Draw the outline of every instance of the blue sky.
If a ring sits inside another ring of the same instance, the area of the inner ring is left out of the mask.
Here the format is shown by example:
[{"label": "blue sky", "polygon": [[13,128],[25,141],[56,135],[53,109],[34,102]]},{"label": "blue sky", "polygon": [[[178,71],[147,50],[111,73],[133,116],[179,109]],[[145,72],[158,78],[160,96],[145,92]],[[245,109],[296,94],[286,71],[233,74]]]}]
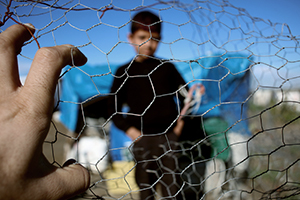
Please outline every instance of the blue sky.
[{"label": "blue sky", "polygon": [[[269,40],[264,41],[254,37],[246,39],[249,35],[257,36],[261,34],[268,35],[283,31],[283,35],[290,35],[289,30],[281,24],[276,25],[275,29],[271,29],[269,20],[273,23],[287,23],[293,36],[300,36],[299,17],[300,0],[229,0],[228,2],[236,7],[244,8],[252,19],[247,16],[236,18],[239,13],[237,9],[225,7],[227,13],[219,13],[220,9],[216,3],[207,5],[201,3],[204,9],[194,10],[195,6],[189,6],[194,1],[186,0],[184,6],[172,8],[168,5],[158,4],[151,0],[146,1],[136,0],[130,1],[118,0],[108,1],[82,0],[80,5],[76,3],[80,2],[75,0],[71,3],[64,6],[69,8],[73,5],[75,9],[84,9],[80,11],[70,11],[58,9],[49,10],[46,6],[42,5],[33,9],[29,6],[16,7],[13,11],[20,16],[14,18],[22,22],[29,22],[35,25],[38,30],[36,35],[41,46],[50,46],[68,43],[78,46],[89,59],[88,63],[92,65],[107,63],[120,64],[131,60],[135,54],[132,47],[128,44],[127,37],[129,30],[129,23],[131,16],[136,12],[125,12],[120,10],[138,8],[142,5],[152,5],[151,11],[159,13],[164,22],[162,36],[162,41],[157,51],[157,55],[164,58],[171,59],[187,60],[215,52],[234,51],[246,54],[250,52],[245,50],[251,41],[257,43],[248,49],[256,55],[256,59],[263,61],[277,68],[284,64],[283,59],[269,55],[275,55],[281,46],[295,46],[283,38],[275,44],[280,47],[277,48],[271,45]],[[298,74],[299,62],[289,64],[279,71],[269,67],[256,67],[257,71],[265,80],[263,71],[267,71],[269,75],[290,77],[290,74]],[[32,58],[37,49],[37,44],[33,41],[23,48],[22,54],[26,57]],[[278,53],[279,56],[285,57],[292,61],[299,61],[299,54],[288,48]],[[20,75],[27,75],[31,60],[20,56]],[[101,13],[94,10],[84,10],[89,7],[98,8],[109,4],[111,1],[115,9],[106,11],[100,20]],[[2,16],[6,9],[1,0],[0,12]],[[3,30],[14,22],[10,20],[1,28]],[[245,33],[233,29],[240,24]],[[187,22],[191,19],[200,23],[200,26]],[[274,82],[267,84],[279,86],[274,77]],[[210,24],[214,19],[218,19],[219,22]],[[190,16],[185,10],[192,11]],[[209,38],[212,43],[205,43]],[[58,3],[70,2],[65,0]],[[256,20],[261,17],[264,21]],[[256,21],[254,25],[251,20]],[[289,71],[284,68],[291,68]],[[18,3],[13,3],[14,7]],[[210,12],[212,10],[218,13]]]}]

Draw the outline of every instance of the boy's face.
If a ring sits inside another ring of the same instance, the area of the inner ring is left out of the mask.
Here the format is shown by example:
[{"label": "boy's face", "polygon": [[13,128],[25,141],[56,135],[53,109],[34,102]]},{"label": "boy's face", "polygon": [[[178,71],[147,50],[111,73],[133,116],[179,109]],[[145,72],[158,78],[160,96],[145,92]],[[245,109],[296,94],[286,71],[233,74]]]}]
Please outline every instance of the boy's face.
[{"label": "boy's face", "polygon": [[[150,32],[140,29],[138,30],[132,34],[129,35],[128,38],[130,42],[131,43],[132,43],[135,50],[137,54],[143,54],[139,56],[136,59],[137,62],[141,62],[147,59],[148,58],[147,56],[153,56],[158,46],[158,45],[160,38],[160,34],[155,32],[152,32],[150,35]],[[146,55],[146,56],[142,56],[142,55]]]}]

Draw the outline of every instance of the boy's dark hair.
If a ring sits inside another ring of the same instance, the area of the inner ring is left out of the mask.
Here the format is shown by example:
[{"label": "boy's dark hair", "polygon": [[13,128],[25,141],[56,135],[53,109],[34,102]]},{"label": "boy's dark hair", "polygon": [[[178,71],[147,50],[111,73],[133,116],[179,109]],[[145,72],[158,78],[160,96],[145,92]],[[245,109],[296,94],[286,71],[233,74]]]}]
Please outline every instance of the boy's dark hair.
[{"label": "boy's dark hair", "polygon": [[149,27],[151,32],[155,32],[160,34],[161,30],[161,21],[158,16],[148,11],[143,11],[138,13],[137,13],[133,18],[131,26],[131,32],[132,34],[141,29],[147,31],[149,31]]}]

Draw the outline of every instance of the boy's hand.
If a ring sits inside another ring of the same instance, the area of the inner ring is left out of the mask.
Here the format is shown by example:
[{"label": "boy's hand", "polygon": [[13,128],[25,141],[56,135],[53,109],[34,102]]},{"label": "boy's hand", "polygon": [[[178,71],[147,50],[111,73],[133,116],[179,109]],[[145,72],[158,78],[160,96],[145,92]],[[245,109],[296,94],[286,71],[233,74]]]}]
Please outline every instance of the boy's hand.
[{"label": "boy's hand", "polygon": [[180,120],[177,120],[176,126],[174,127],[173,132],[179,137],[181,135],[183,127],[184,127],[184,121],[182,119],[178,119]]},{"label": "boy's hand", "polygon": [[[68,45],[39,49],[35,56],[24,86],[20,83],[18,71],[17,55],[20,51],[22,46],[25,41],[31,38],[29,31],[23,25],[13,25],[0,34],[0,127],[0,193],[0,199],[66,199],[76,194],[84,192],[89,186],[89,172],[79,164],[72,164],[62,168],[58,168],[52,165],[47,161],[42,152],[42,148],[44,140],[48,132],[54,103],[53,98],[55,91],[56,84],[62,68],[66,65],[82,65],[88,60],[78,49]],[[34,33],[34,28],[28,28]]]},{"label": "boy's hand", "polygon": [[[141,136],[141,131],[134,127],[130,127],[126,132],[126,134],[130,137],[132,141],[134,141],[139,137]],[[137,142],[139,140],[138,138]]]}]

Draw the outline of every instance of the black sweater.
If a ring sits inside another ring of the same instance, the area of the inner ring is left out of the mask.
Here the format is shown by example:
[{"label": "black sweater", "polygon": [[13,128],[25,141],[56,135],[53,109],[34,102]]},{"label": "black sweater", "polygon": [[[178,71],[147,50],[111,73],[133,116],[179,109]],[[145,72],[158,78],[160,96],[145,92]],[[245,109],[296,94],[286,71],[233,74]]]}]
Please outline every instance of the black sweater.
[{"label": "black sweater", "polygon": [[[176,122],[171,126],[172,122],[174,122],[179,114],[178,107],[183,100],[183,98],[178,92],[180,87],[185,85],[185,82],[173,64],[156,59],[150,58],[141,63],[135,61],[122,66],[117,70],[111,90],[112,95],[110,97],[108,105],[109,113],[113,116],[112,120],[118,128],[126,132],[127,129],[132,126],[140,130],[145,134],[153,134],[166,132],[168,128],[173,128]],[[128,105],[129,111],[125,115],[121,113],[124,105]],[[177,101],[176,94],[178,94],[179,102]]]}]

